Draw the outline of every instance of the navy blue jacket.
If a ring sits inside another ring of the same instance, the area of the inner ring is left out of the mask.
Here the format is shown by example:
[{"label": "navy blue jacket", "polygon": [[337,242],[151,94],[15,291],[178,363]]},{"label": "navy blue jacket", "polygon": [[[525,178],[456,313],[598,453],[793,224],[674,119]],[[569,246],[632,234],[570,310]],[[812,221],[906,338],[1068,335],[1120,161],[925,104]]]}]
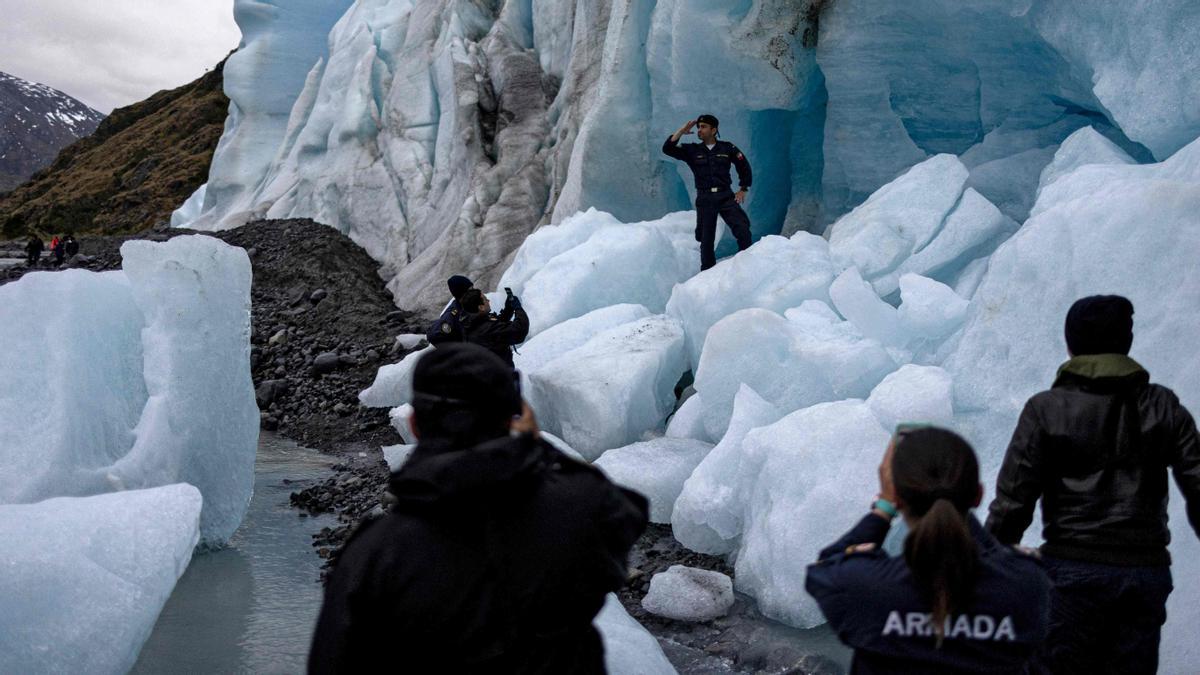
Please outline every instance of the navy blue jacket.
[{"label": "navy blue jacket", "polygon": [[465,339],[461,323],[462,311],[457,300],[453,300],[445,309],[439,318],[428,329],[426,335],[427,341],[434,346],[449,342],[461,342]]},{"label": "navy blue jacket", "polygon": [[[891,524],[879,515],[869,514],[846,535],[821,552],[819,561],[809,566],[805,588],[816,601],[840,640],[855,650],[851,673],[1021,673],[1046,634],[1049,583],[1039,560],[997,543],[972,516],[968,521],[981,558],[975,597],[962,613],[951,615],[942,645],[939,649],[930,623],[930,604],[923,600],[903,557],[892,557],[879,550]],[[872,551],[850,553],[847,548],[866,543],[876,545]]]},{"label": "navy blue jacket", "polygon": [[662,149],[666,155],[686,162],[694,173],[696,190],[706,192],[714,188],[721,190],[730,190],[732,182],[730,175],[731,166],[736,169],[741,189],[747,190],[751,187],[752,175],[750,164],[743,154],[733,143],[718,140],[711,151],[702,143],[679,144],[668,137]]}]

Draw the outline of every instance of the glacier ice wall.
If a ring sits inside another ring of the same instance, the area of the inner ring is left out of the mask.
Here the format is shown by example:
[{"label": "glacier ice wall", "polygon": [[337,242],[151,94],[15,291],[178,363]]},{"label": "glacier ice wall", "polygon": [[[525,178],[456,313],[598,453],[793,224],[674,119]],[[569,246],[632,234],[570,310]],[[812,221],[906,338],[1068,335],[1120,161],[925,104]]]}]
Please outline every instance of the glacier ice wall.
[{"label": "glacier ice wall", "polygon": [[527,234],[594,206],[630,223],[691,207],[691,176],[657,150],[666,136],[702,111],[722,118],[722,133],[748,154],[757,174],[748,207],[756,236],[821,230],[910,167],[942,152],[957,155],[970,173],[966,185],[1016,223],[1025,220],[1036,197],[1040,174],[1063,139],[1079,128],[1092,126],[1140,163],[1164,158],[1200,133],[1200,114],[1193,102],[1200,86],[1200,10],[1191,2],[1073,3],[1066,0],[837,0],[619,0],[362,0],[327,3],[238,1],[237,16],[246,38],[226,70],[231,112],[195,228],[225,228],[263,217],[311,217],[346,232],[379,261],[400,306],[433,309],[443,300],[442,278],[460,272],[491,286]]}]

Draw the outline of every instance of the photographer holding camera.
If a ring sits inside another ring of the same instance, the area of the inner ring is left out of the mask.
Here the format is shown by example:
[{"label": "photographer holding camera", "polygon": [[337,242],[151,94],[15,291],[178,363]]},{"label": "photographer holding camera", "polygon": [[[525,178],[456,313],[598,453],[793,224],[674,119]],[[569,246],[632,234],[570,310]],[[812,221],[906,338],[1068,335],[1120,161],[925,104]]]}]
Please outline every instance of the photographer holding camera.
[{"label": "photographer holding camera", "polygon": [[461,322],[464,337],[464,341],[484,347],[501,358],[510,368],[514,367],[512,347],[523,342],[527,337],[529,329],[529,319],[522,306],[520,300],[506,287],[507,298],[504,307],[499,315],[491,314],[491,304],[487,297],[478,289],[472,289],[463,294],[459,301],[463,311]]}]

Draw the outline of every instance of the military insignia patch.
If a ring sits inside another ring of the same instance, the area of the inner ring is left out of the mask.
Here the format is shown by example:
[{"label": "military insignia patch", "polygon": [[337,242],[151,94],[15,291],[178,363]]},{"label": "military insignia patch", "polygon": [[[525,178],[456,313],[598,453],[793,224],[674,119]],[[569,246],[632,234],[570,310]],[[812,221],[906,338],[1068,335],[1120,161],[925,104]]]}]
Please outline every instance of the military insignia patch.
[{"label": "military insignia patch", "polygon": [[448,322],[442,322],[440,331],[445,334],[450,334],[452,331],[452,329]]}]

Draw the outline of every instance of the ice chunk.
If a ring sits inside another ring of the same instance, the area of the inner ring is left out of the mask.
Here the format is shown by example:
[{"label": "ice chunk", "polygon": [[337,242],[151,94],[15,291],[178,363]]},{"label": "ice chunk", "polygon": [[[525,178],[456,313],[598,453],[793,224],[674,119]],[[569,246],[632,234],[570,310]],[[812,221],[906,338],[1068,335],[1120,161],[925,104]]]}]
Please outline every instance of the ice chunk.
[{"label": "ice chunk", "polygon": [[178,578],[186,568],[199,538],[202,496],[192,485],[177,484],[154,488],[80,498],[56,498],[29,505],[0,505],[0,607],[0,673],[92,672],[121,674],[132,668]]},{"label": "ice chunk", "polygon": [[198,218],[202,210],[206,191],[207,183],[199,187],[179,208],[172,213],[170,220],[170,227],[183,227],[190,223]]},{"label": "ice chunk", "polygon": [[422,344],[420,343],[426,339],[426,336],[422,334],[403,334],[396,337],[395,342],[396,346],[403,350],[411,350]]},{"label": "ice chunk", "polygon": [[606,451],[594,462],[613,482],[645,495],[650,503],[650,521],[657,523],[671,523],[673,509],[684,483],[713,447],[710,443],[689,439],[663,437]]},{"label": "ice chunk", "polygon": [[697,622],[708,621],[726,615],[734,603],[733,584],[728,576],[719,572],[678,565],[673,565],[665,572],[654,575],[651,579],[648,593],[642,600],[642,607],[650,613],[676,620]]},{"label": "ice chunk", "polygon": [[979,193],[1007,217],[1019,222],[1025,220],[1035,200],[1040,175],[1053,158],[1057,147],[1053,146],[1033,148],[971,167],[971,172],[967,185]]},{"label": "ice chunk", "polygon": [[832,225],[829,242],[832,259],[841,268],[856,266],[867,280],[872,280],[894,270],[907,258],[933,240],[946,216],[958,202],[969,174],[967,169],[957,157],[947,154],[939,154],[913,167],[896,179],[880,188],[863,203]]},{"label": "ice chunk", "polygon": [[412,444],[416,443],[416,439],[411,430],[411,418],[414,411],[411,404],[408,403],[389,410],[389,418],[391,425],[401,437],[405,444]]},{"label": "ice chunk", "polygon": [[[250,498],[259,421],[249,369],[250,263],[244,251],[207,236],[182,236],[163,243],[128,241],[122,248],[124,272],[101,274],[79,271],[30,276],[0,289],[0,378],[14,395],[0,399],[0,461],[8,469],[0,474],[0,502],[32,502],[55,496],[76,496],[184,482],[195,484],[205,496],[202,537],[205,544],[220,544],[236,530]],[[29,321],[53,304],[58,309],[43,320]],[[48,430],[29,422],[38,419]]]},{"label": "ice chunk", "polygon": [[709,329],[721,319],[740,309],[758,307],[779,313],[808,299],[828,299],[827,289],[834,276],[827,243],[819,237],[805,233],[798,233],[790,238],[771,236],[765,237],[730,260],[693,277],[675,288],[667,305],[667,313],[679,319],[685,327],[690,361],[693,367],[699,366],[700,353]]},{"label": "ice chunk", "polygon": [[[783,411],[790,411],[819,402],[854,396],[864,396],[888,373],[896,369],[896,363],[877,341],[866,339],[847,322],[832,321],[821,310],[788,312],[793,318],[786,319],[768,310],[746,308],[723,319],[709,330],[695,380],[695,387],[702,397],[705,413],[705,425],[711,437],[723,436],[728,426],[735,395],[743,383],[751,384],[762,397]],[[822,306],[815,302],[801,307]]]},{"label": "ice chunk", "polygon": [[938,340],[951,334],[961,326],[965,318],[970,303],[960,297],[949,287],[944,284],[922,276],[913,274],[906,274],[899,279],[902,302],[896,313],[904,334],[929,340]]},{"label": "ice chunk", "polygon": [[623,303],[641,304],[653,312],[662,312],[675,284],[691,276],[696,264],[693,256],[680,255],[669,237],[660,229],[646,225],[633,224],[611,226],[597,230],[583,243],[551,259],[524,284],[522,302],[530,317],[530,334],[535,335],[546,328],[603,307]]},{"label": "ice chunk", "polygon": [[516,252],[512,263],[503,274],[498,284],[499,288],[511,287],[518,296],[524,294],[525,284],[552,259],[584,243],[597,231],[608,227],[620,225],[619,221],[609,213],[590,208],[585,211],[575,213],[558,224],[540,227],[527,237]]},{"label": "ice chunk", "polygon": [[432,345],[407,355],[399,362],[381,367],[378,371],[372,385],[359,394],[359,399],[362,404],[369,407],[396,407],[410,402],[412,393],[412,382],[413,370],[421,356],[433,349]]},{"label": "ice chunk", "polygon": [[775,423],[782,415],[777,408],[761,398],[749,385],[742,384],[735,398],[729,427],[722,439],[703,460],[684,484],[671,517],[673,533],[677,540],[692,550],[710,554],[725,554],[736,550],[743,527],[743,507],[753,477],[757,475],[757,465],[749,461],[742,449],[742,442],[751,429]]},{"label": "ice chunk", "polygon": [[390,471],[394,473],[401,469],[416,448],[416,444],[401,444],[390,446],[383,446],[381,450]]},{"label": "ice chunk", "polygon": [[945,426],[950,424],[953,418],[952,401],[952,380],[948,373],[939,367],[907,364],[885,378],[871,393],[867,402],[883,429],[892,430],[900,423],[924,423]]},{"label": "ice chunk", "polygon": [[682,328],[677,321],[663,315],[655,315],[601,332],[581,346],[528,373],[530,384],[526,397],[537,412],[540,426],[565,441],[589,460],[597,458],[604,450],[624,446],[636,441],[647,431],[660,428],[674,404],[674,387],[685,370]]},{"label": "ice chunk", "polygon": [[253,488],[255,455],[259,431],[259,416],[250,370],[250,302],[251,266],[245,251],[208,236],[177,236],[164,243],[131,240],[121,246],[124,273],[130,279],[133,295],[148,324],[142,331],[144,376],[149,397],[134,431],[137,438],[131,450],[110,468],[108,478],[117,489],[145,488],[177,482],[191,482],[205,495],[201,521],[201,542],[210,545],[221,545],[234,533],[246,512]]},{"label": "ice chunk", "polygon": [[1080,129],[1069,136],[1061,145],[1055,154],[1053,159],[1041,172],[1038,187],[1038,193],[1056,180],[1082,166],[1092,164],[1133,164],[1137,162],[1117,145],[1099,133],[1093,127],[1088,126]]},{"label": "ice chunk", "polygon": [[560,356],[584,344],[598,333],[605,330],[650,316],[651,312],[641,305],[629,304],[618,304],[594,310],[582,316],[555,325],[536,335],[521,346],[518,353],[514,355],[514,362],[517,368],[523,372],[531,372]]},{"label": "ice chunk", "polygon": [[698,440],[710,441],[712,437],[709,437],[704,424],[704,409],[701,396],[697,393],[693,393],[682,403],[669,420],[665,435],[672,438],[692,438]]},{"label": "ice chunk", "polygon": [[796,626],[810,627],[825,621],[815,603],[804,590],[805,566],[817,559],[817,553],[853,524],[851,514],[863,511],[863,494],[869,497],[878,490],[874,468],[882,457],[890,435],[880,424],[867,403],[857,399],[816,405],[793,413],[772,425],[752,430],[743,441],[744,452],[761,464],[746,505],[746,529],[736,561],[736,583],[739,589],[755,597],[762,613]]},{"label": "ice chunk", "polygon": [[656,638],[626,612],[615,594],[609,594],[602,609],[593,621],[603,640],[606,671],[614,675],[675,675],[676,671],[664,654]]},{"label": "ice chunk", "polygon": [[829,290],[830,296],[839,313],[849,321],[864,335],[885,344],[898,347],[906,344],[912,336],[905,333],[897,315],[897,310],[879,298],[872,286],[864,281],[856,267],[850,267],[835,279]]}]

